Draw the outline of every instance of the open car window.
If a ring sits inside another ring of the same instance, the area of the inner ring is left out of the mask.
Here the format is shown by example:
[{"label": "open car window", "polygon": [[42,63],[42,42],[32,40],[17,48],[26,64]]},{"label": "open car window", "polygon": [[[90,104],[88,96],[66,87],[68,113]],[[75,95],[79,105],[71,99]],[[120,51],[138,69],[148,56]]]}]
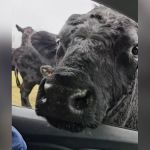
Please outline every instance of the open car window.
[{"label": "open car window", "polygon": [[12,117],[13,125],[18,128],[23,135],[28,145],[30,150],[65,149],[71,149],[94,150],[98,149],[107,150],[136,150],[138,141],[138,114],[138,40],[137,31],[138,33],[137,14],[137,1],[130,2],[126,1],[125,5],[131,7],[124,9],[123,4],[119,0],[108,2],[96,0],[65,0],[61,1],[57,0],[30,0],[30,2],[25,0],[13,0],[13,19],[12,44]]}]

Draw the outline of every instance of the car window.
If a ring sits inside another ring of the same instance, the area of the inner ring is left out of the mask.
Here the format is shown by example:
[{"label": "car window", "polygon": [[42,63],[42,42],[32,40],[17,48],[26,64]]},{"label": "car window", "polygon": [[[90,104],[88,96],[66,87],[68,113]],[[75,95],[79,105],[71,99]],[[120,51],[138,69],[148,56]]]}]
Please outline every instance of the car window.
[{"label": "car window", "polygon": [[[138,38],[137,34],[138,26],[136,22],[121,14],[112,9],[89,0],[65,0],[61,1],[57,0],[37,0],[30,0],[30,2],[25,0],[13,0],[13,7],[12,42],[12,105],[36,109],[37,115],[45,117],[53,126],[60,128],[58,122],[62,124],[61,128],[72,131],[78,131],[85,127],[94,128],[98,126],[100,122],[111,125],[137,130],[137,126],[138,90],[137,91],[138,83]],[[60,118],[59,112],[63,115],[64,119]],[[52,115],[47,117],[44,112]],[[69,123],[69,128],[65,125]],[[55,117],[55,120],[50,119]]]}]

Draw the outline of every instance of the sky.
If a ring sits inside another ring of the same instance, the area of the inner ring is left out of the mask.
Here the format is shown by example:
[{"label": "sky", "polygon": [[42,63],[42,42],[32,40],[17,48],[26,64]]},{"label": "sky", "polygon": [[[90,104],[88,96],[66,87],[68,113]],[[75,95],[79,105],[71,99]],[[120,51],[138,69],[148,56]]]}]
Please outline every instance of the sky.
[{"label": "sky", "polygon": [[21,26],[21,27],[25,27],[30,26],[37,31],[43,30],[46,31],[57,34],[58,33],[65,22],[70,15],[75,13],[80,14],[85,13],[89,11],[93,8],[95,3],[93,1],[89,0],[13,0],[12,19],[13,20],[12,27],[12,47],[15,48],[20,46],[21,40],[21,33],[17,31],[17,30],[15,26],[17,24]]}]

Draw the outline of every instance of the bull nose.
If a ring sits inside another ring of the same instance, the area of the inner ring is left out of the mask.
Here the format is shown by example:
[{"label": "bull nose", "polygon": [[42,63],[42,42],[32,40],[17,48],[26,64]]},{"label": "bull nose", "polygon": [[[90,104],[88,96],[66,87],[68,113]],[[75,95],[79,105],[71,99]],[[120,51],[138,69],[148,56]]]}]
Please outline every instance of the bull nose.
[{"label": "bull nose", "polygon": [[90,91],[86,90],[77,90],[79,91],[75,93],[69,97],[69,108],[71,112],[75,114],[79,114],[83,113],[83,111],[91,106],[92,102],[93,102],[93,98]]}]

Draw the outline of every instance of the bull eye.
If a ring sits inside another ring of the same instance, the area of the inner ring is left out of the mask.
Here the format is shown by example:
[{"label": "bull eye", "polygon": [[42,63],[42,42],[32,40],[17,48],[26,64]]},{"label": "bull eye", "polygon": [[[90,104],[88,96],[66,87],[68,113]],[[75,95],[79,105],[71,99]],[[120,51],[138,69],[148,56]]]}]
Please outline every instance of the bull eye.
[{"label": "bull eye", "polygon": [[61,44],[60,43],[60,39],[59,38],[57,39],[56,40],[57,45]]},{"label": "bull eye", "polygon": [[134,55],[138,55],[138,45],[137,45],[133,47],[132,50],[132,54]]}]

